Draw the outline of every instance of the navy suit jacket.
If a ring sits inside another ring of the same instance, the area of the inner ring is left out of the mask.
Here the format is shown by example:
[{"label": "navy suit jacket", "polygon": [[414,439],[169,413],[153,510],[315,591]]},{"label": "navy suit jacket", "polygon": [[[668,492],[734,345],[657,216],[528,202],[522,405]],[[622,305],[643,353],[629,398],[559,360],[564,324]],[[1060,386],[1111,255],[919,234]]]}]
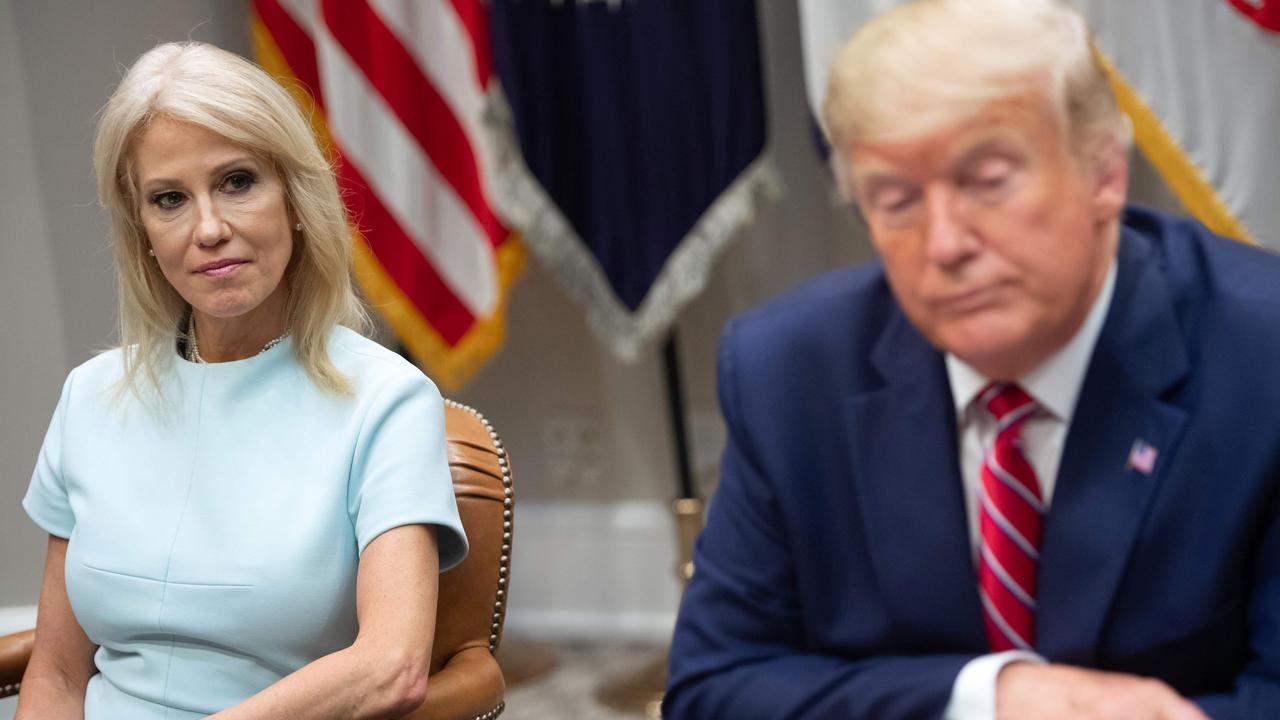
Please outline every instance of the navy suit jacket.
[{"label": "navy suit jacket", "polygon": [[[719,394],[730,438],[674,636],[664,717],[713,719],[860,718],[879,720],[940,717],[961,667],[987,649],[958,465],[956,417],[943,357],[908,323],[877,264],[833,272],[728,324],[719,354]],[[1217,718],[1280,719],[1280,260],[1268,253],[1211,235],[1201,225],[1130,207],[1123,222],[1114,295],[1070,425],[1041,548],[1035,649],[1051,661],[1160,678]],[[1127,466],[1137,438],[1158,449],[1150,474]]]}]

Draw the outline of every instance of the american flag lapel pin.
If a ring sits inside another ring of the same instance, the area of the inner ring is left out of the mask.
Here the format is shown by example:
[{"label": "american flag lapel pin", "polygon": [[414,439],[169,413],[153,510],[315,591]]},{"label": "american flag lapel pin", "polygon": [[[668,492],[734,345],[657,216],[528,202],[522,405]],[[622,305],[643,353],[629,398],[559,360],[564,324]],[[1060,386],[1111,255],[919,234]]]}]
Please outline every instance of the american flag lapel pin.
[{"label": "american flag lapel pin", "polygon": [[1132,469],[1144,475],[1150,475],[1154,469],[1158,455],[1158,449],[1140,437],[1133,442],[1126,464],[1126,469]]}]

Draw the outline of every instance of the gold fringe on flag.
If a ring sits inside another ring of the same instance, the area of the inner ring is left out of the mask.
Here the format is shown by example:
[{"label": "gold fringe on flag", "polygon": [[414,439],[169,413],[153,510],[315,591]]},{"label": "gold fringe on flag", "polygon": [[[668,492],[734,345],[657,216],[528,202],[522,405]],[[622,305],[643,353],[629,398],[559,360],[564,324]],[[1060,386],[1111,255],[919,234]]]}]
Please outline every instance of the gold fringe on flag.
[{"label": "gold fringe on flag", "polygon": [[1215,233],[1254,245],[1258,244],[1241,220],[1230,211],[1213,185],[1208,181],[1203,172],[1173,136],[1160,118],[1139,93],[1123,76],[1103,53],[1095,48],[1095,53],[1107,72],[1121,109],[1128,115],[1133,124],[1136,143],[1188,212]]}]

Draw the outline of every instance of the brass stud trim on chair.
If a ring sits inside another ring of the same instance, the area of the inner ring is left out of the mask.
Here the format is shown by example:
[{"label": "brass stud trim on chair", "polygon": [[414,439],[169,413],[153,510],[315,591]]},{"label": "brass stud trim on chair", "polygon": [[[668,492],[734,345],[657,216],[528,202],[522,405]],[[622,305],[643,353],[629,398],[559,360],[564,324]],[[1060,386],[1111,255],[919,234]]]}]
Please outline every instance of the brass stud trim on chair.
[{"label": "brass stud trim on chair", "polygon": [[[496,651],[500,639],[504,616],[503,611],[503,603],[510,565],[514,495],[511,470],[502,442],[489,420],[480,412],[469,406],[447,398],[444,401],[446,406],[468,412],[480,422],[490,438],[502,476],[501,480],[504,488],[503,539],[499,569],[499,578],[493,606],[492,627],[493,632],[489,639],[489,649],[492,654]],[[501,702],[495,709],[475,720],[490,720],[497,717],[506,705]]]},{"label": "brass stud trim on chair", "polygon": [[481,715],[475,717],[473,720],[493,720],[499,716],[505,709],[505,701],[501,701],[498,705],[491,710]]}]

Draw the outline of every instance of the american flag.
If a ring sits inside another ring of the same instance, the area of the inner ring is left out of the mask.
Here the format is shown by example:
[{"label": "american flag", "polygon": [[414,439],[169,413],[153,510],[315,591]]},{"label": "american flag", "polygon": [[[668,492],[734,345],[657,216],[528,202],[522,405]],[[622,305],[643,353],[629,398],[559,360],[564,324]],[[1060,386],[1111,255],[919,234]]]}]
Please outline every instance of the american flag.
[{"label": "american flag", "polygon": [[253,0],[252,32],[257,61],[296,92],[337,164],[339,182],[355,225],[355,270],[363,290],[422,367],[447,391],[462,384],[502,343],[507,292],[524,261],[519,239],[494,211],[495,151],[483,124],[493,72],[489,45],[487,4],[479,0]]},{"label": "american flag", "polygon": [[1145,475],[1150,475],[1154,469],[1159,451],[1143,439],[1139,438],[1135,440],[1131,448],[1127,462],[1127,467]]}]

